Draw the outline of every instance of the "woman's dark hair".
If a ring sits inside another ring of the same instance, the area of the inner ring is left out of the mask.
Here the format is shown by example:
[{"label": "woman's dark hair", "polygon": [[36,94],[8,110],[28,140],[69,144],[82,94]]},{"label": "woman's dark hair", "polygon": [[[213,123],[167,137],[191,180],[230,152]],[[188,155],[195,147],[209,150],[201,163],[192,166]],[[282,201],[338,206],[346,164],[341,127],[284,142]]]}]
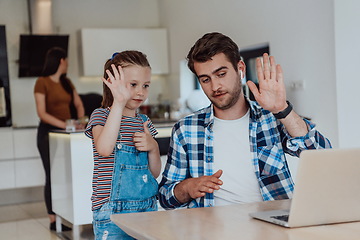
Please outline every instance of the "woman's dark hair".
[{"label": "woman's dark hair", "polygon": [[[125,68],[132,65],[137,65],[143,67],[147,67],[151,68],[146,56],[146,55],[141,52],[134,50],[128,50],[130,51],[117,52],[113,54],[112,58],[107,60],[104,66],[104,73],[103,77],[108,80],[108,76],[105,70],[109,70],[113,75],[113,71],[111,67],[113,63],[116,67],[120,65],[121,67]],[[103,82],[103,97],[102,106],[103,108],[110,107],[113,103],[113,97],[110,89]]]},{"label": "woman's dark hair", "polygon": [[194,62],[205,62],[211,59],[215,55],[220,53],[224,53],[227,58],[232,64],[235,70],[237,71],[237,63],[241,60],[240,55],[239,49],[236,43],[226,36],[220,33],[216,32],[206,34],[198,40],[190,50],[187,56],[188,64],[189,69],[195,74],[196,74],[194,67]]},{"label": "woman's dark hair", "polygon": [[[59,47],[53,47],[48,50],[46,54],[44,67],[42,72],[42,76],[48,76],[52,75],[56,73],[59,67],[61,60],[61,59],[65,59],[67,58],[67,54],[65,50]],[[69,80],[66,76],[66,73],[60,76],[60,81],[64,89],[72,96],[73,92],[73,90],[70,84]]]},{"label": "woman's dark hair", "polygon": [[[52,75],[56,73],[59,67],[61,60],[62,59],[66,59],[67,55],[66,51],[62,48],[58,47],[53,47],[48,50],[46,54],[44,67],[42,72],[42,76],[48,76]],[[66,77],[66,73],[65,73],[60,76],[60,82],[62,86],[65,90],[71,96],[71,100],[70,107],[71,117],[76,119],[77,118],[77,114],[73,101],[73,89],[70,83],[70,80]]]},{"label": "woman's dark hair", "polygon": [[67,58],[67,54],[65,50],[59,47],[53,47],[47,51],[45,59],[45,63],[42,72],[42,76],[48,76],[53,75],[57,71],[60,64],[61,59],[65,59]]}]

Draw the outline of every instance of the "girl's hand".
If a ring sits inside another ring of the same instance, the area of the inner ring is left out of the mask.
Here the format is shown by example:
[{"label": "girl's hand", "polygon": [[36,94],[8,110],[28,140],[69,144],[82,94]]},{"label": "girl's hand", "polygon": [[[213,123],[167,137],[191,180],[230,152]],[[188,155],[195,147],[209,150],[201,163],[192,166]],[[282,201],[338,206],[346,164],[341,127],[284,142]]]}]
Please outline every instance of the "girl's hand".
[{"label": "girl's hand", "polygon": [[136,132],[133,137],[136,149],[140,151],[151,151],[156,148],[158,147],[158,145],[156,141],[151,134],[149,129],[148,126],[149,121],[147,121],[143,123],[144,128],[144,132]]},{"label": "girl's hand", "polygon": [[111,66],[113,70],[113,75],[110,70],[106,70],[107,76],[108,74],[108,79],[102,78],[102,80],[107,86],[111,90],[112,96],[113,94],[114,104],[118,102],[121,106],[125,106],[127,102],[131,97],[130,92],[130,87],[126,82],[124,74],[124,72],[121,66],[119,64],[118,69],[117,69],[113,63]]}]

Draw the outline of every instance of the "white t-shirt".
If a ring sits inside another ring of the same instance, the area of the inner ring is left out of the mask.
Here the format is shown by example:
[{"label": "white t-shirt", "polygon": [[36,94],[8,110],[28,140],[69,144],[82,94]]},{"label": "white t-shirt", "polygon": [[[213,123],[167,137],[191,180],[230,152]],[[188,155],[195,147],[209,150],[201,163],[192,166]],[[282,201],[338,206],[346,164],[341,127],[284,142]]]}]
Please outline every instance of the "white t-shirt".
[{"label": "white t-shirt", "polygon": [[255,171],[250,151],[249,134],[249,110],[242,118],[234,120],[224,120],[215,118],[213,127],[214,137],[214,174],[217,170],[222,169],[223,173],[220,179],[224,182],[220,189],[214,192],[215,206],[232,204],[237,203],[241,203],[258,202],[263,200],[260,193],[259,184],[255,174]]}]

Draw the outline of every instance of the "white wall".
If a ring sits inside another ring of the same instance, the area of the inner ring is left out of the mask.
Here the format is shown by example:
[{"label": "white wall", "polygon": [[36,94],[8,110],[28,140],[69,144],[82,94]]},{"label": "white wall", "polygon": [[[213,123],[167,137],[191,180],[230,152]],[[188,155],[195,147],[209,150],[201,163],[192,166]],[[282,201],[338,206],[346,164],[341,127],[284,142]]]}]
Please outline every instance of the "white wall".
[{"label": "white wall", "polygon": [[[53,0],[53,20],[55,29],[59,32],[70,34],[70,40],[69,59],[71,62],[68,75],[74,78],[79,78],[76,86],[83,91],[90,91],[98,88],[99,79],[95,79],[95,83],[81,77],[79,53],[80,50],[79,33],[80,28],[136,28],[159,27],[159,17],[157,0],[107,0],[103,1],[93,0],[80,0],[76,1],[70,0],[63,0],[59,1]],[[99,91],[102,92],[102,84]],[[103,60],[105,64],[106,59]]]},{"label": "white wall", "polygon": [[358,25],[360,21],[359,8],[360,10],[360,2],[356,0],[335,0],[335,30],[336,62],[337,94],[338,118],[339,146],[343,148],[348,147],[360,147],[360,130],[358,126],[358,122],[360,118],[360,113],[359,109],[360,97],[359,91],[360,87],[359,69],[360,65],[360,29]]},{"label": "white wall", "polygon": [[[124,0],[81,0],[75,1],[67,0],[53,1],[53,24],[56,33],[70,34],[69,75],[80,93],[92,91],[102,92],[98,79],[86,79],[80,76],[78,32],[83,27],[167,27],[169,37],[170,73],[165,82],[161,79],[155,82],[155,88],[169,89],[166,93],[176,101],[179,96],[179,64],[195,41],[205,33],[212,31],[220,31],[232,37],[241,48],[259,43],[270,42],[270,52],[284,68],[286,85],[290,86],[291,82],[301,80],[305,81],[305,89],[296,91],[288,90],[288,97],[293,103],[298,113],[312,118],[322,132],[331,139],[334,146],[360,146],[357,138],[359,131],[352,123],[358,119],[360,114],[355,105],[359,102],[360,95],[356,92],[360,84],[356,77],[359,63],[357,56],[360,50],[358,21],[360,17],[357,13],[360,4],[355,0],[297,0],[293,1],[283,0],[270,1],[266,0],[225,0],[221,1],[209,0],[134,0],[130,1]],[[12,107],[14,124],[20,126],[37,124],[33,94],[34,78],[18,79],[17,74],[17,64],[19,45],[19,34],[28,32],[27,0],[0,0],[0,24],[6,25]]]},{"label": "white wall", "polygon": [[[74,83],[79,93],[94,92],[102,93],[102,85],[100,79],[87,79],[81,77],[79,61],[79,37],[78,33],[81,28],[136,28],[159,27],[158,0],[106,0],[102,1],[94,0],[80,0],[76,1],[70,0],[52,1],[54,33],[70,35],[69,48],[69,68],[68,75]],[[13,121],[13,126],[36,126],[38,123],[33,94],[33,89],[36,78],[18,78],[18,65],[16,62],[19,55],[19,34],[29,34],[29,29],[27,0],[0,0],[0,24],[6,26],[9,67],[11,98]],[[154,87],[162,85],[162,80],[157,78],[154,82]]]},{"label": "white wall", "polygon": [[16,62],[19,56],[19,35],[22,33],[28,33],[28,17],[26,0],[17,1],[3,0],[0,3],[0,24],[6,26],[7,51],[8,57],[11,100],[12,113],[13,119],[25,112],[30,112],[30,115],[26,118],[21,117],[21,121],[37,122],[35,116],[31,112],[35,111],[34,100],[32,93],[34,82],[33,80],[29,80],[17,81],[18,64]]},{"label": "white wall", "polygon": [[278,0],[274,1],[262,0],[226,0],[222,1],[210,0],[184,0],[180,1],[170,0],[159,0],[161,27],[168,28],[170,45],[171,71],[170,81],[173,96],[179,96],[178,90],[179,61],[185,58],[189,50],[196,40],[207,32],[218,31],[230,36],[241,48],[259,43],[270,42],[270,53],[276,57],[277,62],[281,64],[284,70],[286,85],[290,86],[290,82],[301,80],[305,82],[305,89],[297,91],[288,90],[288,98],[293,104],[299,114],[312,118],[319,128],[332,142],[334,146],[338,145],[337,113],[334,42],[334,16],[333,1],[325,0],[305,0],[299,1]]}]

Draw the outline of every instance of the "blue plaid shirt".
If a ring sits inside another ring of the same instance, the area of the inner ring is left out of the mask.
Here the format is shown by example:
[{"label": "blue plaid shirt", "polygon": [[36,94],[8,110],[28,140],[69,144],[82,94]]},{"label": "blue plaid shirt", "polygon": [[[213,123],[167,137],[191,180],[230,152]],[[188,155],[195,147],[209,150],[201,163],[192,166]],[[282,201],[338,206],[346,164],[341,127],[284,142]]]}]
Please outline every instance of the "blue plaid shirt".
[{"label": "blue plaid shirt", "polygon": [[[264,201],[283,199],[287,199],[292,197],[294,186],[286,160],[285,153],[298,157],[301,151],[309,149],[314,149],[331,148],[330,141],[317,131],[314,124],[304,119],[308,127],[308,133],[302,137],[291,137],[288,133],[283,125],[274,117],[272,113],[264,109],[256,102],[248,100],[250,107],[249,136],[251,154],[256,176],[258,180],[261,194]],[[213,133],[212,128],[214,120],[213,108],[211,104],[209,107],[200,110],[182,119],[174,125],[171,138],[167,162],[160,185],[159,192],[160,205],[166,209],[182,207],[207,207],[214,206],[214,199],[213,194],[208,193],[203,197],[194,199],[187,203],[182,204],[174,197],[174,187],[181,181],[188,178],[194,178],[204,176],[208,176],[213,174]]]}]

